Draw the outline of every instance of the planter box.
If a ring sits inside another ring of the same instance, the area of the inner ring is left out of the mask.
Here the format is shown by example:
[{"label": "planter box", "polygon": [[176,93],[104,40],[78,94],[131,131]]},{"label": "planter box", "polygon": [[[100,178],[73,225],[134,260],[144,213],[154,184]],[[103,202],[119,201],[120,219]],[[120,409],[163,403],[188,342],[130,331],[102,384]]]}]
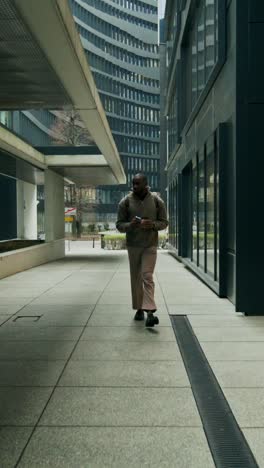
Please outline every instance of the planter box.
[{"label": "planter box", "polygon": [[12,251],[22,249],[29,247],[30,247],[44,243],[44,241],[38,240],[31,240],[15,239],[13,240],[1,241],[0,244],[0,254],[3,253]]},{"label": "planter box", "polygon": [[39,243],[33,246],[25,248],[21,248],[17,250],[9,251],[4,253],[0,253],[0,279],[1,279],[14,274],[37,266],[46,263],[56,260],[65,256],[65,243],[64,239],[60,239],[52,242],[43,243]]}]

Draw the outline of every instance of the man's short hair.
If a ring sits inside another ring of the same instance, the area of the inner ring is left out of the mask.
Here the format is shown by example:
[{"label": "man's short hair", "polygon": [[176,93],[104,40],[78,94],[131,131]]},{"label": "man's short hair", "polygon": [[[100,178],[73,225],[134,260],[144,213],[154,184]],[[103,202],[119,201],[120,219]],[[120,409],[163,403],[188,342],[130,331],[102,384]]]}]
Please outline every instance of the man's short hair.
[{"label": "man's short hair", "polygon": [[145,184],[146,185],[148,185],[148,181],[147,176],[143,173],[138,173],[134,175],[133,179],[136,177],[140,177]]}]

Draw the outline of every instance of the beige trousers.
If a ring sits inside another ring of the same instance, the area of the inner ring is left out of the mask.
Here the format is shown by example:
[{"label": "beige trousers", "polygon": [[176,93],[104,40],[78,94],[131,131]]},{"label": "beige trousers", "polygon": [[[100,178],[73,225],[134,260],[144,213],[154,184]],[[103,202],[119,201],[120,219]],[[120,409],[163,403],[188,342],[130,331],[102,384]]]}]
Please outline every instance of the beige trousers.
[{"label": "beige trousers", "polygon": [[154,298],[154,293],[155,285],[153,279],[153,275],[157,257],[157,246],[145,248],[137,247],[127,247],[130,267],[132,299],[132,305],[133,309],[153,310],[157,309]]}]

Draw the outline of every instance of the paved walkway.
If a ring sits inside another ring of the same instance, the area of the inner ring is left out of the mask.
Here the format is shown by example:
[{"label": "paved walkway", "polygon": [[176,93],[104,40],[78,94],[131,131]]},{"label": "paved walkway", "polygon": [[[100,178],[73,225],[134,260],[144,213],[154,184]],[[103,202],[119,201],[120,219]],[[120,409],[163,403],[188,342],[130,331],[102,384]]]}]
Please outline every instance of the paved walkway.
[{"label": "paved walkway", "polygon": [[210,468],[214,466],[190,386],[167,312],[187,315],[241,427],[242,427],[260,466],[264,466],[264,317],[246,318],[235,314],[233,307],[227,300],[221,300],[165,251],[159,253],[156,275],[160,325],[152,330],[145,329],[144,324],[134,322],[130,304],[129,274],[126,253],[96,250],[85,253],[76,244],[66,259],[29,270],[0,281],[0,446],[0,467],[4,468],[17,466],[27,468],[43,467],[62,468],[144,467]]}]

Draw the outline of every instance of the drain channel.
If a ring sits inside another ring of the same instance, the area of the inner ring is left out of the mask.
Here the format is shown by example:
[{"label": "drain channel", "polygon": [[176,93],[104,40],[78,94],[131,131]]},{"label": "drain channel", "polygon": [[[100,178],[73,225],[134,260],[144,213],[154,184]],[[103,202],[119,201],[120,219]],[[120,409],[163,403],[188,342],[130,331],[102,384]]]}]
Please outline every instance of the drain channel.
[{"label": "drain channel", "polygon": [[207,439],[215,464],[217,468],[259,468],[247,442],[235,419],[227,401],[215,377],[186,316],[170,315],[171,321],[178,344],[191,385]]}]

